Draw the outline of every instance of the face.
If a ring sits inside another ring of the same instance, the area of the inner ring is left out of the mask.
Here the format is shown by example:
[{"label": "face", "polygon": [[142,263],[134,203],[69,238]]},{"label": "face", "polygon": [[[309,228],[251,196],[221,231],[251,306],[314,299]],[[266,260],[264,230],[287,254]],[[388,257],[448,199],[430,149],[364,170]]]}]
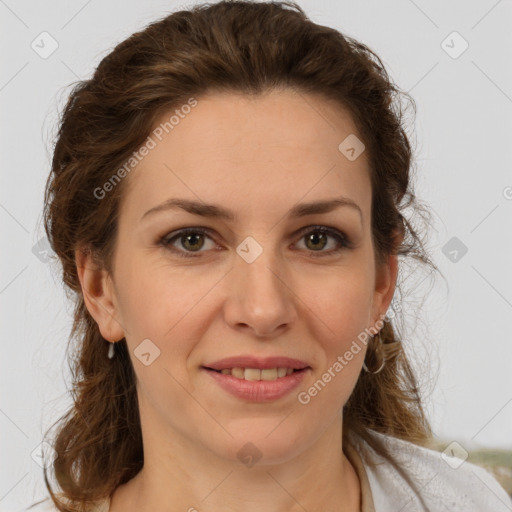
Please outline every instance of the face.
[{"label": "face", "polygon": [[[105,279],[102,295],[87,303],[106,340],[126,338],[136,375],[143,432],[179,440],[181,446],[195,446],[225,460],[237,460],[239,450],[249,441],[255,445],[269,463],[288,460],[315,443],[332,423],[341,421],[343,407],[355,385],[365,356],[365,344],[317,393],[307,392],[352,346],[355,339],[384,315],[393,295],[396,273],[395,260],[376,268],[371,232],[371,186],[366,152],[351,162],[337,147],[351,133],[361,138],[348,113],[338,105],[314,96],[283,90],[256,97],[225,93],[200,96],[195,107],[156,144],[131,173],[120,211],[112,274]],[[236,396],[225,390],[204,366],[224,358],[241,355],[262,358],[280,356],[301,360],[309,367],[293,390],[277,398],[261,401]],[[213,205],[231,212],[232,218],[205,216],[177,207],[153,209],[171,199],[180,199]],[[342,199],[346,202],[327,211],[297,215],[297,205]],[[165,123],[172,113],[159,120]]]}]

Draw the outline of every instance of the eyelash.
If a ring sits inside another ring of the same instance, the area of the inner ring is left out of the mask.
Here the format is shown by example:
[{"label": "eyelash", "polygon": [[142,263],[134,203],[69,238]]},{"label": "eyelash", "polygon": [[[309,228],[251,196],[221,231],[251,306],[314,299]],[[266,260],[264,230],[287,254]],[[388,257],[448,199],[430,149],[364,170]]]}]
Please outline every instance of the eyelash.
[{"label": "eyelash", "polygon": [[[325,257],[335,255],[345,249],[351,249],[353,245],[349,238],[343,233],[335,229],[324,226],[308,226],[299,232],[299,239],[308,234],[315,233],[320,233],[328,235],[334,238],[342,247],[328,251],[319,251],[319,255],[314,253],[318,251],[311,251],[311,257]],[[195,258],[200,257],[200,253],[205,251],[197,251],[196,253],[189,251],[182,251],[172,246],[172,241],[191,234],[200,234],[210,237],[211,231],[208,229],[200,227],[187,228],[171,233],[174,236],[165,235],[158,240],[159,245],[179,256],[185,258]]]}]

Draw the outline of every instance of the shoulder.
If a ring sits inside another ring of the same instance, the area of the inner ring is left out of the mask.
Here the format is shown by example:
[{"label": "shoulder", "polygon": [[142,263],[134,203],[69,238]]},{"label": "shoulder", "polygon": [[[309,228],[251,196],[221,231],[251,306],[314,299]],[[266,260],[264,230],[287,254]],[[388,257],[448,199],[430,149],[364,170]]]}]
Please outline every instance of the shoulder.
[{"label": "shoulder", "polygon": [[365,452],[363,463],[368,476],[376,510],[383,512],[401,510],[412,512],[439,510],[450,512],[463,510],[467,512],[512,512],[512,499],[494,477],[482,467],[461,459],[449,458],[436,451],[391,436],[373,432],[373,435],[381,438],[398,462],[397,468],[391,462],[380,457],[367,443],[358,439],[359,450]]}]

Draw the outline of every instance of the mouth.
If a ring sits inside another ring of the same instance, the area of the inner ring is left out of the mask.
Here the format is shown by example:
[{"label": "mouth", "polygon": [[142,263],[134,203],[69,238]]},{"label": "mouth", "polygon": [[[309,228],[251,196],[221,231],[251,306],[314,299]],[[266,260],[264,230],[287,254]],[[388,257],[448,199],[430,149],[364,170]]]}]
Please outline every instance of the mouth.
[{"label": "mouth", "polygon": [[273,381],[287,377],[295,373],[303,373],[310,368],[309,366],[302,368],[291,368],[281,367],[260,369],[256,368],[245,368],[237,367],[220,369],[220,370],[203,366],[203,368],[209,371],[225,375],[234,377],[241,380],[252,381]]},{"label": "mouth", "polygon": [[309,366],[302,368],[288,368],[282,367],[258,369],[237,367],[231,368],[214,369],[203,365],[202,370],[211,378],[213,382],[230,395],[247,402],[272,402],[287,397],[309,377],[309,373],[313,370]]}]

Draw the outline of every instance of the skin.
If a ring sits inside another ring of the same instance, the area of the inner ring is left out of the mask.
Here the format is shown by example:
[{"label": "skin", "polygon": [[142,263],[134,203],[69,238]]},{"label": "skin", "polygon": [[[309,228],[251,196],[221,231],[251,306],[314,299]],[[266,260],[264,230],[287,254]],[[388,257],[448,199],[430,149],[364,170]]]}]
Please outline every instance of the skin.
[{"label": "skin", "polygon": [[[360,511],[360,485],[356,472],[342,451],[342,410],[355,385],[364,360],[366,345],[306,406],[297,401],[297,392],[308,389],[348,349],[361,331],[374,326],[387,310],[394,292],[397,272],[396,255],[377,267],[371,233],[371,186],[366,152],[351,162],[337,148],[350,133],[361,138],[349,114],[339,104],[283,88],[254,98],[234,93],[212,93],[198,98],[198,104],[131,172],[121,209],[112,275],[94,265],[87,254],[77,250],[77,265],[87,307],[106,341],[126,339],[136,374],[144,448],[144,467],[135,478],[114,491],[110,512],[177,510],[268,512],[337,510]],[[304,360],[313,368],[299,388],[278,400],[265,404],[241,400],[224,392],[200,366],[222,358],[240,354],[283,355]],[[160,212],[140,220],[145,211],[176,196],[221,205],[237,213],[237,221],[204,218],[178,209]],[[295,204],[345,196],[360,205],[362,220],[355,209],[345,206],[323,214],[288,220],[287,213]],[[209,227],[212,233],[190,242],[179,236],[172,244],[177,251],[199,254],[197,258],[183,258],[157,243],[160,238],[184,227]],[[332,227],[348,236],[355,246],[328,253],[339,246],[332,236],[315,241],[300,229],[315,225]],[[160,356],[147,367],[132,352],[148,337],[160,350]],[[237,246],[250,235],[264,251],[250,264],[236,253]],[[250,441],[261,453],[261,459],[251,467],[242,464],[236,453]]]}]

